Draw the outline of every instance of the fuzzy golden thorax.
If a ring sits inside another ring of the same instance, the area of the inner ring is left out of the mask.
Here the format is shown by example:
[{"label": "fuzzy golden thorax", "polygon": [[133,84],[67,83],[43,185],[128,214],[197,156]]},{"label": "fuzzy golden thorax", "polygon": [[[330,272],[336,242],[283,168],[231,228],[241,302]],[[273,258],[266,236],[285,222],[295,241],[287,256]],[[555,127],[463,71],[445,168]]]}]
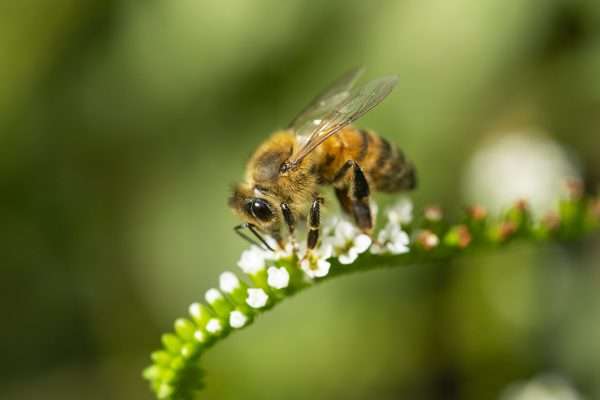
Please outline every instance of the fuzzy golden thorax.
[{"label": "fuzzy golden thorax", "polygon": [[287,204],[296,220],[300,219],[306,212],[312,198],[317,192],[318,178],[314,172],[315,155],[308,156],[298,165],[294,169],[282,172],[280,167],[297,149],[298,144],[295,135],[289,131],[281,131],[274,134],[259,146],[249,160],[246,167],[246,177],[244,182],[236,185],[229,200],[229,205],[244,221],[256,225],[263,231],[272,233],[280,231],[283,219],[281,208],[282,203]]}]

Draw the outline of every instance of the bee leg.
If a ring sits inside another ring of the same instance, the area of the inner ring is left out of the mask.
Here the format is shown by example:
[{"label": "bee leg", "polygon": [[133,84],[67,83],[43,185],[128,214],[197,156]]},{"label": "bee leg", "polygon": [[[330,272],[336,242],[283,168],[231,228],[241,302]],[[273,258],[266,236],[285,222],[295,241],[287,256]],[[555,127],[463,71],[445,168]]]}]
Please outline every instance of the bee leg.
[{"label": "bee leg", "polygon": [[353,214],[352,209],[352,201],[349,195],[349,190],[347,185],[342,187],[335,187],[335,193],[339,203],[342,209],[346,214],[351,215]]},{"label": "bee leg", "polygon": [[[368,182],[362,170],[357,162],[353,160],[348,160],[340,169],[334,178],[334,182],[342,182],[343,186],[337,186],[341,189],[336,189],[336,193],[344,210],[353,216],[359,228],[364,232],[370,234],[373,226],[372,220],[372,216],[369,203],[370,190]],[[349,197],[349,201],[345,199]]]},{"label": "bee leg", "polygon": [[288,228],[291,242],[294,249],[298,248],[297,247],[294,234],[295,230],[295,218],[288,204],[284,202],[280,206],[286,224]]},{"label": "bee leg", "polygon": [[352,191],[353,199],[353,214],[359,228],[364,232],[370,233],[373,227],[371,210],[369,202],[370,190],[368,182],[363,172],[358,163],[354,162],[353,165]]},{"label": "bee leg", "polygon": [[320,205],[323,201],[323,198],[315,196],[312,203],[309,214],[308,223],[308,229],[307,246],[308,252],[316,247],[319,238],[320,220]]}]

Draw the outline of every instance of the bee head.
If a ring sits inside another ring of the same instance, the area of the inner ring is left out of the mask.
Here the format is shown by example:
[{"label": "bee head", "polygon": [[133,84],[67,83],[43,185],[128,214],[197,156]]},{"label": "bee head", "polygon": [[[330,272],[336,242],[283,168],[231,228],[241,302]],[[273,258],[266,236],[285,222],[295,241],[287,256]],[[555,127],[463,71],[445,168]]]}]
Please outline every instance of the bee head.
[{"label": "bee head", "polygon": [[275,208],[272,202],[268,199],[258,190],[245,187],[243,185],[239,185],[234,188],[233,193],[229,200],[229,206],[241,216],[245,220],[262,227],[268,226],[275,222],[276,216]]}]

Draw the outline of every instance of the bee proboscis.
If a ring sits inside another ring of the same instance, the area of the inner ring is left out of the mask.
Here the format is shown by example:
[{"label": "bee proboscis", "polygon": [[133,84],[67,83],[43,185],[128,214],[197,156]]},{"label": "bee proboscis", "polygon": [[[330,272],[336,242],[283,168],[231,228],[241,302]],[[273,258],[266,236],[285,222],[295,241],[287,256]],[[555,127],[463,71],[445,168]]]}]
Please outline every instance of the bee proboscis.
[{"label": "bee proboscis", "polygon": [[297,222],[307,217],[307,248],[312,249],[316,246],[319,236],[321,198],[318,192],[321,186],[331,185],[343,211],[352,217],[359,229],[368,234],[372,234],[373,220],[369,200],[371,192],[396,192],[414,189],[416,185],[416,172],[413,164],[407,160],[400,149],[372,131],[354,128],[351,124],[381,102],[393,90],[398,77],[390,76],[373,80],[360,87],[353,87],[363,69],[354,69],[341,77],[315,99],[283,130],[277,131],[257,148],[247,163],[245,181],[235,186],[228,205],[246,222],[234,228],[241,236],[252,242],[251,238],[242,233],[244,228],[249,229],[266,248],[273,249],[259,233],[268,234],[282,244],[282,227],[287,226],[288,233],[293,237]]}]

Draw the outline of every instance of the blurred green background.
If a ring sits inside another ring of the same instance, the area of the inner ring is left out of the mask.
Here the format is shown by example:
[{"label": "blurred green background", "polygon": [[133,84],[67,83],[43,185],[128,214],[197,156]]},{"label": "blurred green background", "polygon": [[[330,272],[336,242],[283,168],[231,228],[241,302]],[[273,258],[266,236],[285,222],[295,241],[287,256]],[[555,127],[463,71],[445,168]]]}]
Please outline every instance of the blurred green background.
[{"label": "blurred green background", "polygon": [[[561,171],[580,171],[592,192],[600,178],[600,2],[582,0],[328,1],[127,1],[27,0],[0,4],[0,215],[1,287],[0,380],[3,399],[151,399],[151,394],[140,375],[164,330],[210,287],[224,269],[234,270],[244,244],[230,229],[237,221],[225,205],[230,184],[242,177],[244,162],[255,146],[275,129],[283,127],[308,100],[337,75],[355,65],[367,66],[367,79],[395,72],[401,81],[389,99],[357,124],[372,128],[398,143],[418,165],[421,188],[412,196],[417,204],[439,203],[456,214],[468,200],[501,198],[515,180],[539,194],[537,183],[558,179]],[[381,271],[336,280],[287,301],[251,328],[235,335],[206,354],[206,399],[373,399],[439,399],[536,398],[514,388],[523,382],[546,382],[548,374],[574,396],[600,399],[600,242],[597,238],[567,247],[516,245],[496,254],[480,253],[450,264]],[[517,142],[519,158],[504,150],[503,168],[477,157],[482,148],[492,149],[497,140],[514,134],[534,141]],[[528,144],[538,140],[554,149],[554,156],[539,156],[557,168],[528,166]]]}]

